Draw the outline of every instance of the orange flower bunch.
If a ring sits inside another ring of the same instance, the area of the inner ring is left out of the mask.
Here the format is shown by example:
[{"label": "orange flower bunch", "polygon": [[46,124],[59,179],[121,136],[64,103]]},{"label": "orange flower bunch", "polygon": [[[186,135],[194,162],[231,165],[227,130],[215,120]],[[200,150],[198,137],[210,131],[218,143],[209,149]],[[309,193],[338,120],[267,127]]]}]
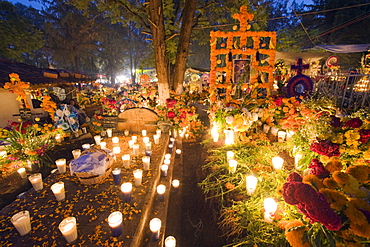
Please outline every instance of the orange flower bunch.
[{"label": "orange flower bunch", "polygon": [[42,109],[48,112],[52,120],[54,119],[54,115],[57,108],[57,104],[55,102],[51,101],[51,97],[48,95],[46,95],[42,97],[42,101],[41,105]]}]

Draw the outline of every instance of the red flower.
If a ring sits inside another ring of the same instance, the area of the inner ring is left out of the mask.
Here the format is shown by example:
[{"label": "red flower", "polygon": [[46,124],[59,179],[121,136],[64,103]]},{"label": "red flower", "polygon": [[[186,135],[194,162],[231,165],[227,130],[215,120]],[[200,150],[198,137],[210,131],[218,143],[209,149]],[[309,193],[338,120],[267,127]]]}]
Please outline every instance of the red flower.
[{"label": "red flower", "polygon": [[176,117],[176,114],[175,113],[171,111],[172,112],[168,112],[167,115],[168,118],[172,118]]},{"label": "red flower", "polygon": [[167,100],[166,98],[167,108],[173,108],[174,106],[177,102],[177,100],[168,98]]},{"label": "red flower", "polygon": [[188,114],[184,111],[178,116],[183,119],[186,118],[186,114]]},{"label": "red flower", "polygon": [[282,105],[283,101],[282,103],[283,98],[282,97],[278,97],[280,98],[277,98],[274,102],[278,107]]},{"label": "red flower", "polygon": [[352,128],[358,128],[362,126],[363,122],[361,119],[357,118],[353,118],[351,119],[346,122],[345,123],[346,126]]},{"label": "red flower", "polygon": [[339,145],[331,142],[332,141],[326,140],[319,140],[315,142],[313,142],[310,146],[310,150],[317,153],[321,155],[324,155],[330,157],[336,156],[340,156]]},{"label": "red flower", "polygon": [[370,130],[368,129],[363,129],[361,130],[360,131],[360,137],[359,142],[363,144],[366,143],[367,143],[367,142],[370,138]]},{"label": "red flower", "polygon": [[288,182],[294,182],[292,181],[297,182],[302,182],[302,176],[299,174],[295,172],[294,172],[290,174],[287,179]]},{"label": "red flower", "polygon": [[333,127],[337,127],[335,128],[340,127],[342,126],[342,122],[341,122],[340,118],[333,116],[331,120],[330,125]]},{"label": "red flower", "polygon": [[308,167],[310,170],[310,174],[316,175],[318,177],[322,179],[330,176],[330,173],[318,159],[312,159],[310,165]]}]

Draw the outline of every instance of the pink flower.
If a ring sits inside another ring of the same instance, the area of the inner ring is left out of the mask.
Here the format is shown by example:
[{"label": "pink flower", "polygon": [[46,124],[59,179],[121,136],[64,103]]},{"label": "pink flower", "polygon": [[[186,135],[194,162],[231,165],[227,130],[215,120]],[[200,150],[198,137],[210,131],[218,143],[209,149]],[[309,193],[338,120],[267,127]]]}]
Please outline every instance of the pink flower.
[{"label": "pink flower", "polygon": [[346,122],[345,123],[346,126],[352,128],[358,128],[362,126],[363,122],[361,119],[357,118],[353,118],[351,119]]}]

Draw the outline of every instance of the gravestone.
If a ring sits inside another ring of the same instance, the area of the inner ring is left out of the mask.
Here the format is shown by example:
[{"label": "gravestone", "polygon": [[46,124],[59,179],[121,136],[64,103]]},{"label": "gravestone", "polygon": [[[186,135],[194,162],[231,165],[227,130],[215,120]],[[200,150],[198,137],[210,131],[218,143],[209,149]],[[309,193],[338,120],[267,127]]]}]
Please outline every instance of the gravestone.
[{"label": "gravestone", "polygon": [[158,118],[157,114],[153,111],[149,109],[145,108],[133,108],[126,110],[118,115],[118,124],[117,126],[118,130],[125,131],[123,130],[128,130],[132,133],[138,133],[145,129],[148,133],[157,131],[156,130],[156,122]]}]

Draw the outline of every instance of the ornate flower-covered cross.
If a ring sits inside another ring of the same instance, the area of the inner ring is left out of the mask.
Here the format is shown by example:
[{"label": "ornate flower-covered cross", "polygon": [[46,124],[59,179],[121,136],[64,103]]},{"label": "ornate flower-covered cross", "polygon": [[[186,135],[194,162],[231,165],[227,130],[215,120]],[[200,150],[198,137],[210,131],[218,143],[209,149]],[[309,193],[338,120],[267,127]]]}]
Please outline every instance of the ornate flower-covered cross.
[{"label": "ornate flower-covered cross", "polygon": [[240,13],[237,13],[233,15],[233,18],[239,20],[240,24],[240,31],[244,31],[248,30],[249,21],[253,20],[254,16],[254,14],[250,13],[247,11],[247,7],[243,5],[243,6],[240,7]]},{"label": "ornate flower-covered cross", "polygon": [[20,102],[20,108],[30,108],[30,106],[27,101],[27,97],[25,92],[24,89],[28,89],[30,87],[30,83],[28,82],[24,82],[20,80],[19,75],[15,73],[11,73],[10,75],[9,73],[10,82],[6,82],[4,86],[4,89],[10,89],[8,90],[12,93],[16,93],[18,94],[16,98],[16,100]]}]

